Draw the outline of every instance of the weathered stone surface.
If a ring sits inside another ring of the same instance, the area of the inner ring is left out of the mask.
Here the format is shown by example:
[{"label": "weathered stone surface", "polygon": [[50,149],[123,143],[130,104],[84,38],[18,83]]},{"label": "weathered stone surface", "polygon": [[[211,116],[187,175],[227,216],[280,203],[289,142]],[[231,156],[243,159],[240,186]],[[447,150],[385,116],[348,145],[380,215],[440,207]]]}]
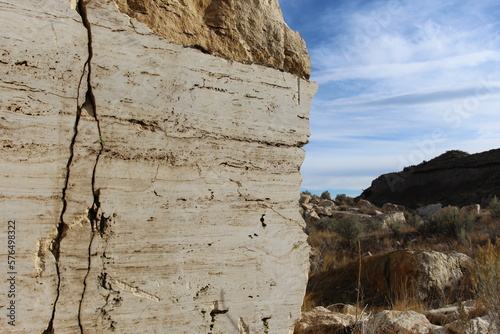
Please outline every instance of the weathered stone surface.
[{"label": "weathered stone surface", "polygon": [[[87,33],[81,22],[80,16],[66,2],[63,6],[60,1],[1,1],[0,6],[0,20],[2,24],[0,35],[0,126],[1,154],[0,209],[2,224],[7,224],[7,220],[16,220],[15,266],[17,289],[15,298],[9,300],[4,293],[0,299],[0,308],[4,315],[8,303],[13,299],[16,303],[16,327],[8,325],[4,316],[0,322],[0,333],[42,333],[47,327],[52,315],[53,305],[58,295],[58,274],[54,256],[50,251],[56,251],[54,241],[62,212],[69,212],[61,198],[62,190],[77,185],[83,192],[72,194],[72,199],[80,208],[80,214],[88,212],[86,206],[93,201],[91,190],[92,170],[73,169],[73,184],[68,184],[66,178],[75,123],[76,110],[84,103],[87,86],[85,78],[87,71],[85,64],[88,58]],[[81,245],[73,251],[80,252],[82,265],[86,268],[88,248],[88,236],[83,233]],[[7,259],[6,251],[7,229],[1,228],[0,237],[4,246],[0,251],[2,259]],[[83,113],[81,119],[82,131],[94,124],[92,118]],[[0,274],[2,283],[6,280],[5,266]],[[89,191],[81,189],[84,183]],[[77,297],[82,296],[80,288]],[[89,148],[94,145],[89,141]]]},{"label": "weathered stone surface", "polygon": [[[2,53],[0,68],[2,75],[0,110],[2,151],[1,204],[2,220],[16,220],[18,226],[17,260],[18,266],[18,320],[14,333],[137,332],[287,333],[298,319],[307,279],[309,249],[296,205],[300,182],[299,168],[305,155],[301,147],[308,140],[308,111],[315,85],[294,75],[263,66],[237,63],[173,44],[121,12],[112,1],[96,0],[78,8],[81,16],[64,1],[9,1],[0,2],[0,16],[6,27],[0,33]],[[13,332],[4,321],[0,325],[2,332]],[[7,300],[0,300],[2,310]]]},{"label": "weathered stone surface", "polygon": [[390,311],[386,310],[381,312],[380,312],[373,317],[357,326],[354,332],[355,334],[368,333],[400,334],[427,334],[431,333],[435,326],[431,325],[425,316],[419,313],[412,311],[408,311],[404,312],[400,311]]},{"label": "weathered stone surface", "polygon": [[295,328],[294,334],[314,334],[341,333],[346,331],[346,329],[354,325],[356,319],[355,315],[333,312],[323,307],[317,307],[309,311],[303,312],[300,319]]},{"label": "weathered stone surface", "polygon": [[319,215],[326,216],[330,216],[332,215],[334,211],[333,207],[317,207],[316,209],[316,213]]},{"label": "weathered stone surface", "polygon": [[284,23],[282,14],[277,0],[260,0],[251,2],[223,0],[154,0],[148,1],[134,0],[115,0],[120,10],[148,26],[159,35],[167,38],[174,43],[193,46],[220,57],[233,60],[267,65],[309,79],[310,71],[310,60],[303,40],[299,34],[293,31]]},{"label": "weathered stone surface", "polygon": [[454,334],[483,334],[498,333],[499,329],[495,327],[494,322],[490,321],[487,317],[479,317],[477,318],[471,319],[467,321],[457,320],[451,323],[444,326],[448,331]]},{"label": "weathered stone surface", "polygon": [[402,224],[400,225],[406,224],[406,219],[403,212],[393,212],[389,213],[378,215],[372,218],[372,219],[376,219],[380,221],[382,226],[382,228],[388,228],[392,224]]}]

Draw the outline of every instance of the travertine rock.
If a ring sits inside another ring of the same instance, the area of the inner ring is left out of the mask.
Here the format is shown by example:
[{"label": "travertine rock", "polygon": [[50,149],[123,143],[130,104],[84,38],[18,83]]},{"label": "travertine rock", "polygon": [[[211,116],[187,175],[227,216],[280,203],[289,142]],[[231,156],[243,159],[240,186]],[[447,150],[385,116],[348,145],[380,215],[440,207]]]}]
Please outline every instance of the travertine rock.
[{"label": "travertine rock", "polygon": [[244,1],[224,0],[116,0],[120,10],[125,13],[150,27],[153,31],[175,43],[192,46],[223,58],[239,61],[261,64],[283,70],[305,78],[309,78],[310,72],[310,60],[303,40],[299,34],[293,31],[284,23],[282,14],[277,0],[259,0],[248,2]]},{"label": "travertine rock", "polygon": [[[87,4],[56,1],[14,0],[0,2],[0,18],[5,24],[0,35],[2,52],[0,67],[2,76],[0,108],[2,153],[1,202],[2,221],[16,220],[18,229],[16,254],[18,291],[16,296],[17,320],[15,328],[1,321],[1,332],[25,333],[128,332],[155,333],[287,333],[298,318],[307,280],[309,250],[296,204],[301,179],[299,169],[305,155],[301,147],[307,142],[309,103],[317,86],[295,75],[255,64],[243,64],[177,45],[151,31],[148,27],[119,11],[114,1],[94,0]],[[128,6],[141,6],[142,2],[129,0]],[[10,300],[0,299],[3,311]],[[181,21],[189,22],[187,8]],[[8,238],[2,229],[1,240]]]}]

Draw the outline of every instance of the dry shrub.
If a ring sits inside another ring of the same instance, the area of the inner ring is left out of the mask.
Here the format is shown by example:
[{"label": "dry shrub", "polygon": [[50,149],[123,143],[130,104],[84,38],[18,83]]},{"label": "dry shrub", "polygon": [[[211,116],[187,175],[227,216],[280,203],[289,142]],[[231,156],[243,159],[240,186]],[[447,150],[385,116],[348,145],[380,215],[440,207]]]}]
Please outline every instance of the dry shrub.
[{"label": "dry shrub", "polygon": [[492,217],[498,219],[500,219],[500,200],[496,197],[498,196],[494,196],[494,198],[490,201],[489,206],[490,212]]},{"label": "dry shrub", "polygon": [[485,246],[482,247],[478,246],[477,253],[474,263],[470,267],[470,271],[471,281],[476,294],[480,302],[483,304],[491,318],[499,329],[500,327],[500,251],[500,238],[497,238],[494,245],[488,240]]},{"label": "dry shrub", "polygon": [[463,243],[466,241],[468,232],[472,229],[472,222],[474,218],[470,215],[462,213],[455,207],[447,207],[442,210],[433,216],[421,226],[421,231],[426,234],[433,235],[440,235],[449,237],[457,240]]},{"label": "dry shrub", "polygon": [[416,292],[414,287],[410,284],[409,285],[408,276],[399,277],[399,282],[394,282],[393,291],[393,295],[390,301],[393,310],[402,311],[408,311],[410,310],[422,313],[429,307],[418,296]]}]

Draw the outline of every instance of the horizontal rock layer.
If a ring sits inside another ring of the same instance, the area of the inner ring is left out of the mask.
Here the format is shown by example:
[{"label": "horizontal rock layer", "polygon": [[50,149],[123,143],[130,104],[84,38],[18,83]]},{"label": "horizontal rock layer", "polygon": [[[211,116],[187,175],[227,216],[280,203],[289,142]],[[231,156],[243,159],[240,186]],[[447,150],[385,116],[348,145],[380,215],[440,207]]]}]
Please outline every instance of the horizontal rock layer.
[{"label": "horizontal rock layer", "polygon": [[[6,27],[0,35],[2,52],[0,66],[2,76],[0,108],[2,165],[1,196],[2,221],[17,221],[16,268],[19,289],[16,294],[17,320],[15,328],[2,321],[0,327],[3,332],[25,333],[128,332],[161,333],[287,333],[298,318],[307,280],[309,249],[296,205],[301,179],[299,170],[304,157],[303,145],[307,142],[309,105],[317,86],[294,75],[263,66],[233,62],[172,43],[133,18],[119,12],[114,2],[103,0],[74,4],[57,1],[12,0],[0,3],[0,16]],[[2,298],[0,308],[4,310],[9,300]],[[6,229],[2,229],[1,240],[7,240]],[[6,258],[6,247],[0,253]]]}]

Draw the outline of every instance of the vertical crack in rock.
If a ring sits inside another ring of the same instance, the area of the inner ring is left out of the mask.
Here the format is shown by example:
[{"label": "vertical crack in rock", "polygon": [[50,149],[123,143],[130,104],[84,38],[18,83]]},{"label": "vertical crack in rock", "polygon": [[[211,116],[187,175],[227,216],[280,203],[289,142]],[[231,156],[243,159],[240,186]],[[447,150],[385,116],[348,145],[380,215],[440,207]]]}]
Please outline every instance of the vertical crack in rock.
[{"label": "vertical crack in rock", "polygon": [[[81,114],[81,107],[77,105],[77,110],[73,130],[73,134],[69,148],[70,153],[66,167],[66,174],[64,186],[62,190],[62,200],[63,204],[57,228],[57,234],[51,242],[50,249],[55,259],[56,272],[57,276],[57,282],[56,297],[53,306],[52,315],[47,328],[42,334],[54,334],[53,323],[55,316],[57,304],[59,296],[61,280],[59,264],[60,248],[60,244],[65,235],[66,231],[68,230],[68,226],[64,221],[64,215],[66,211],[67,205],[66,193],[68,188],[70,173],[70,169],[74,155],[74,147],[78,131],[78,126]],[[85,63],[78,87],[78,92],[84,78],[87,66],[87,63]],[[77,104],[78,102],[79,96],[77,96]]]},{"label": "vertical crack in rock", "polygon": [[72,136],[69,148],[69,157],[66,166],[66,171],[65,180],[61,195],[62,203],[63,204],[59,218],[59,222],[57,226],[57,234],[53,239],[50,246],[50,250],[55,259],[55,263],[57,278],[56,297],[53,306],[52,314],[47,327],[42,334],[53,334],[54,332],[53,324],[56,312],[58,300],[59,300],[61,283],[61,276],[59,263],[60,253],[60,244],[65,235],[66,231],[68,230],[68,226],[64,221],[64,215],[67,208],[67,204],[66,194],[68,189],[71,167],[74,156],[74,147],[78,133],[78,129],[82,108],[79,104],[80,94],[80,89],[86,78],[85,75],[88,71],[90,56],[89,56],[83,67],[82,72],[77,89],[77,95],[76,99],[77,105],[77,109],[75,118],[75,122],[73,126],[73,136]]},{"label": "vertical crack in rock", "polygon": [[99,162],[100,156],[104,147],[99,120],[97,115],[97,111],[95,97],[93,93],[91,80],[92,72],[92,58],[93,54],[92,43],[92,36],[91,25],[88,19],[86,8],[87,0],[80,0],[77,5],[77,9],[82,19],[82,22],[87,31],[88,37],[88,70],[86,98],[84,105],[86,109],[95,119],[99,137],[99,150],[96,155],[95,163],[93,168],[92,175],[91,185],[93,197],[93,203],[88,212],[88,216],[91,226],[91,236],[88,248],[88,259],[87,270],[83,282],[83,289],[78,308],[78,323],[82,334],[83,334],[83,329],[81,316],[82,307],[87,286],[87,280],[91,267],[92,245],[97,232],[102,237],[107,224],[107,219],[100,210],[100,189],[96,189],[95,183],[97,167]]},{"label": "vertical crack in rock", "polygon": [[[80,121],[82,109],[86,109],[93,116],[96,121],[99,135],[99,140],[100,148],[96,156],[96,161],[93,169],[92,178],[92,190],[94,197],[94,201],[91,209],[89,209],[89,219],[91,223],[91,232],[92,234],[88,249],[88,267],[83,284],[84,286],[78,312],[78,321],[81,333],[83,333],[83,328],[81,324],[81,318],[80,314],[82,303],[86,288],[86,280],[90,270],[91,254],[91,248],[95,233],[97,224],[97,213],[100,207],[99,196],[99,191],[95,189],[95,178],[96,170],[100,155],[103,149],[103,143],[98,119],[96,113],[96,106],[91,84],[91,74],[92,44],[90,25],[86,15],[85,1],[81,0],[77,2],[76,9],[82,19],[82,22],[87,31],[88,39],[88,56],[83,68],[77,89],[77,108],[73,130],[73,134],[69,148],[69,157],[66,166],[66,171],[65,182],[62,191],[62,200],[63,204],[57,228],[57,234],[53,239],[50,249],[55,259],[57,279],[56,297],[53,306],[52,314],[47,327],[42,334],[54,334],[54,321],[57,309],[57,304],[59,300],[61,284],[60,259],[60,244],[69,228],[67,223],[63,220],[68,205],[68,201],[66,197],[69,184],[71,168],[74,156],[74,148],[78,132],[78,126]],[[80,97],[80,90],[86,81],[87,87],[84,104],[79,105]]]}]

